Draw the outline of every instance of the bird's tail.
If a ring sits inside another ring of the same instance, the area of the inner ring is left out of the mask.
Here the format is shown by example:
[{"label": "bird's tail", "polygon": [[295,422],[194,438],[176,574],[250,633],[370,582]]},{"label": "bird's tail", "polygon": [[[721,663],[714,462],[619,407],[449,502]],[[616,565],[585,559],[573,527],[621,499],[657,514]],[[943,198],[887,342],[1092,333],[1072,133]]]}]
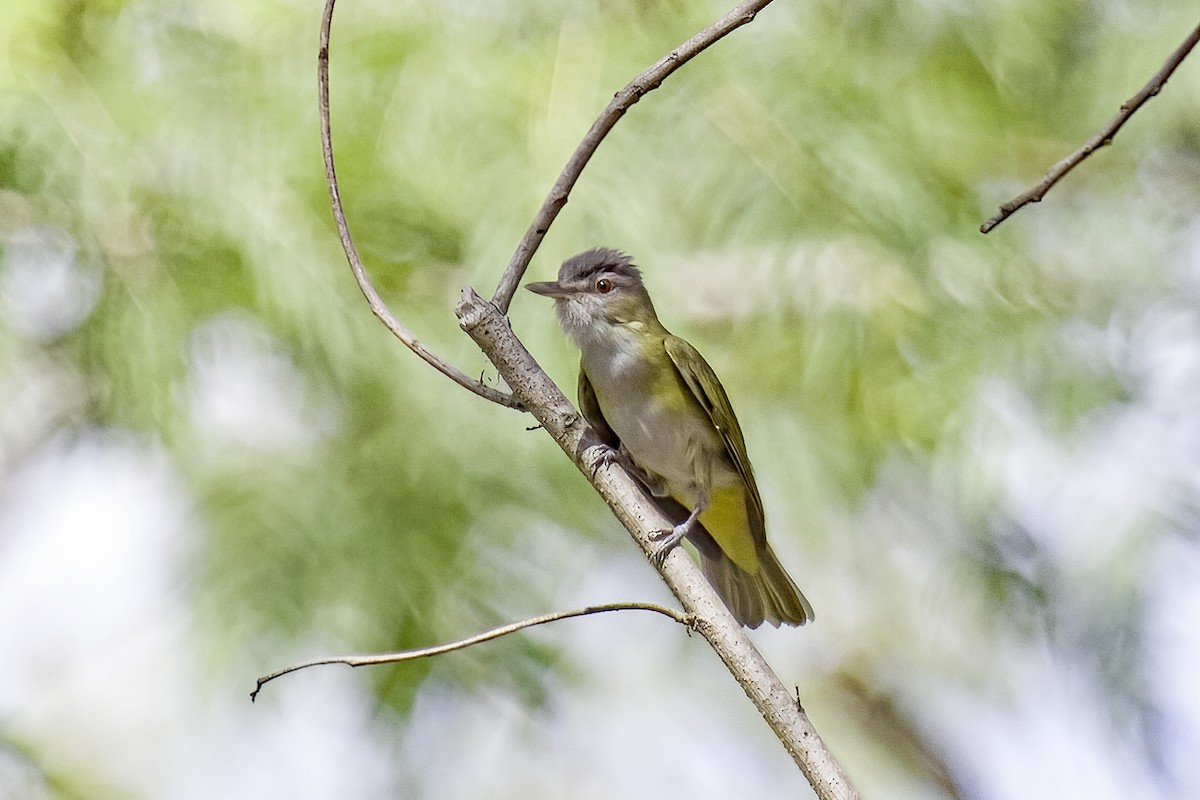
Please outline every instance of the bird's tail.
[{"label": "bird's tail", "polygon": [[759,554],[760,567],[755,575],[744,571],[718,549],[713,553],[699,547],[703,572],[739,622],[747,627],[756,628],[765,621],[777,627],[781,624],[802,625],[815,618],[812,607],[782,566],[768,544]]},{"label": "bird's tail", "polygon": [[[699,554],[702,570],[739,623],[750,628],[757,628],[765,621],[777,627],[782,624],[802,625],[815,618],[812,606],[789,576],[767,543],[759,553],[759,568],[757,573],[746,572],[727,556],[701,521],[696,519],[687,535]],[[672,520],[683,520],[688,514],[688,509],[672,497],[654,497],[661,510]]]}]

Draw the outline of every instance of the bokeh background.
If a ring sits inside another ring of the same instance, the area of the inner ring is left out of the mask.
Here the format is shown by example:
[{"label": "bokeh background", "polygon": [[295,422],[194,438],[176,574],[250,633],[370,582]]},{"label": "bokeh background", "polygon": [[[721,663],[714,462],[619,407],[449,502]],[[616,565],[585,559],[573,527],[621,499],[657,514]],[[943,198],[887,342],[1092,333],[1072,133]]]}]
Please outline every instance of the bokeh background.
[{"label": "bokeh background", "polygon": [[[611,600],[671,598],[584,480],[528,417],[479,401],[423,365],[372,319],[345,266],[328,210],[316,121],[317,0],[5,0],[0,22],[0,796],[7,798],[763,798],[812,796],[798,771],[703,643],[658,618],[626,614],[568,622],[423,663],[360,670],[332,667],[287,676],[249,703],[255,677],[305,657],[430,645],[545,611]],[[635,255],[666,324],[698,345],[722,376],[743,421],[777,550],[818,611],[814,626],[752,634],[868,798],[1176,798],[1200,794],[1200,153],[1200,61],[1195,56],[1115,140],[1050,194],[985,238],[978,224],[1108,120],[1197,23],[1194,6],[1163,0],[780,0],[634,107],[597,154],[530,269],[544,280],[573,252],[604,243]],[[568,154],[615,89],[727,8],[717,1],[341,0],[331,48],[334,131],[347,214],[367,264],[393,309],[431,346],[470,373],[495,374],[456,326],[451,307],[464,284],[488,293]],[[510,311],[514,327],[561,385],[573,388],[576,359],[546,301],[521,292]]]}]

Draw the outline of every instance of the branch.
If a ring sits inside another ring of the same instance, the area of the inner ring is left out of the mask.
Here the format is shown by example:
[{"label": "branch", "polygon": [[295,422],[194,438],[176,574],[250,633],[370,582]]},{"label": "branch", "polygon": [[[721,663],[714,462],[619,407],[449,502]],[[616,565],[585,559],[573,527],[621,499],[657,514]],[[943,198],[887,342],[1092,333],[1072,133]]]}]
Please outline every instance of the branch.
[{"label": "branch", "polygon": [[335,0],[326,0],[320,34],[320,47],[318,57],[319,110],[322,146],[327,182],[330,193],[332,209],[343,248],[354,276],[373,313],[395,337],[427,363],[457,383],[487,400],[510,408],[520,408],[511,394],[499,391],[471,377],[443,360],[423,344],[392,314],[371,282],[351,237],[343,208],[335,169],[331,131],[329,100],[329,53],[330,33]]},{"label": "branch", "polygon": [[[505,315],[468,287],[456,311],[461,326],[494,364],[524,408],[530,411],[593,485],[648,557],[655,550],[652,533],[671,528],[672,524],[643,493],[636,481],[604,455],[608,451],[514,334]],[[793,758],[821,800],[852,800],[859,797],[805,713],[759,652],[683,548],[673,548],[658,570],[687,613],[694,616],[693,627],[707,640]]]},{"label": "branch", "polygon": [[683,625],[691,627],[695,624],[691,616],[663,606],[647,603],[612,603],[544,615],[495,628],[468,638],[433,647],[385,654],[329,657],[299,663],[258,678],[255,690],[249,694],[253,703],[265,684],[287,674],[312,667],[331,664],[342,664],[355,667],[406,662],[451,652],[502,637],[529,628],[566,619],[607,612],[631,610],[651,611],[670,618]]},{"label": "branch", "polygon": [[[578,147],[518,247],[497,288],[494,304],[486,302],[468,287],[456,311],[461,326],[488,356],[512,391],[508,396],[464,375],[429,352],[391,315],[368,279],[353,244],[343,214],[334,167],[329,121],[328,68],[329,33],[335,0],[326,0],[318,64],[323,153],[334,213],[342,243],[354,274],[373,312],[403,343],[440,371],[487,400],[530,411],[587,477],[648,557],[656,550],[652,535],[673,525],[624,470],[605,457],[608,450],[514,335],[505,314],[527,265],[598,144],[630,107],[690,59],[733,30],[751,21],[772,0],[746,0],[712,25],[690,38],[617,93]],[[661,563],[651,558],[687,613],[675,618],[698,631],[716,652],[796,762],[820,800],[855,800],[859,797],[799,704],[789,693],[683,548],[674,548]],[[265,683],[285,673],[319,664],[344,663],[354,666],[424,657],[462,647],[542,622],[532,620],[443,647],[400,654],[323,659],[300,664],[260,679],[253,698]]]},{"label": "branch", "polygon": [[1086,141],[1083,145],[1056,164],[1033,188],[1001,206],[999,212],[981,225],[980,231],[985,235],[1025,205],[1040,202],[1048,191],[1067,174],[1097,150],[1109,144],[1120,129],[1142,105],[1159,93],[1171,75],[1200,40],[1200,26],[1198,26],[1170,56],[1160,69],[1140,91],[1122,105],[1119,111],[1102,130]]},{"label": "branch", "polygon": [[666,78],[701,52],[737,28],[750,22],[772,0],[747,0],[681,44],[615,94],[613,98],[593,124],[568,161],[510,260],[491,302],[502,312],[506,313],[526,269],[552,223],[566,203],[569,194],[589,160],[608,133],[632,105],[662,84]]}]

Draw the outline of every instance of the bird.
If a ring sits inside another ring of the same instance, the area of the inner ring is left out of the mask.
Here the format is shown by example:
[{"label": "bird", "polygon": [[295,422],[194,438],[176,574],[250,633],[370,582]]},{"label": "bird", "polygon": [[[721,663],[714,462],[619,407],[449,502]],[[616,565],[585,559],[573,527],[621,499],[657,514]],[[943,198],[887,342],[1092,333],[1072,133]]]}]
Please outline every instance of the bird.
[{"label": "bird", "polygon": [[556,281],[526,283],[527,290],[553,299],[560,327],[581,352],[577,394],[581,413],[616,459],[641,482],[675,527],[655,533],[655,559],[660,561],[685,538],[697,548],[702,570],[739,623],[753,629],[764,623],[802,625],[814,618],[813,608],[779,561],[766,538],[764,509],[741,429],[726,392],[711,366],[689,342],[672,334],[661,324],[639,269],[628,255],[613,248],[597,247],[563,261]]}]

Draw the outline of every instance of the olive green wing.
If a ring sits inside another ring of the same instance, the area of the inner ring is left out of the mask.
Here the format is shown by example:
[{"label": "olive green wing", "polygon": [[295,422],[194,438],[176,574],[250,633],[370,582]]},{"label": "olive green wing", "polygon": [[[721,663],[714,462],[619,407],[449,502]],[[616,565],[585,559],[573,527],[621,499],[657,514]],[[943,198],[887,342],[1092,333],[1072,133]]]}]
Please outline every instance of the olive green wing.
[{"label": "olive green wing", "polygon": [[759,546],[765,545],[765,517],[762,501],[757,488],[741,429],[729,399],[714,371],[699,352],[689,342],[669,334],[664,341],[665,350],[684,382],[722,437],[729,457],[746,486],[747,510],[754,539]]},{"label": "olive green wing", "polygon": [[597,433],[604,444],[615,449],[619,446],[619,438],[607,422],[600,408],[599,403],[592,385],[581,365],[577,387],[577,397],[582,415]]}]

